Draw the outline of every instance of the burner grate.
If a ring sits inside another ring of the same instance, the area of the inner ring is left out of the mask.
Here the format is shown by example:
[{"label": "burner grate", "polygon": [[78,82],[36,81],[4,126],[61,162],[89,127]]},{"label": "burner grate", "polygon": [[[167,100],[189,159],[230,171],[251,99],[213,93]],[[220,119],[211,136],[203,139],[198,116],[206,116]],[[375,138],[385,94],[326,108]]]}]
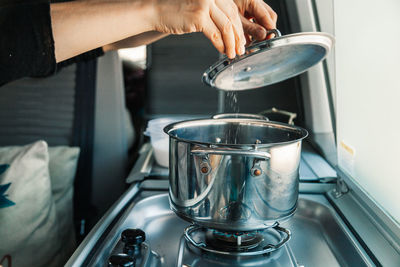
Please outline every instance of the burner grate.
[{"label": "burner grate", "polygon": [[250,232],[240,232],[236,233],[232,232],[223,232],[196,225],[192,225],[186,228],[184,232],[184,236],[187,241],[196,248],[206,252],[224,255],[241,256],[250,256],[266,254],[277,250],[285,244],[290,239],[291,235],[290,230],[280,227],[277,223],[274,227]]},{"label": "burner grate", "polygon": [[241,232],[237,233],[223,232],[216,230],[208,230],[206,234],[206,244],[216,249],[220,249],[224,251],[246,251],[250,249],[256,248],[263,240],[262,234],[255,232]]}]

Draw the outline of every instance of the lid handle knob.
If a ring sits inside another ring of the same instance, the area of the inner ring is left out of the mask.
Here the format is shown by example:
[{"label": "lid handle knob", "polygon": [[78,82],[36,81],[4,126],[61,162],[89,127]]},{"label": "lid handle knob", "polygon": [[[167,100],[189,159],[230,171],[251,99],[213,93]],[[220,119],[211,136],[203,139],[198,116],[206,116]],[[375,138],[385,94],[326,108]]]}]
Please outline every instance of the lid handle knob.
[{"label": "lid handle knob", "polygon": [[270,29],[272,30],[268,30],[267,35],[267,36],[271,34],[274,34],[276,39],[276,37],[281,37],[281,32],[277,29]]}]

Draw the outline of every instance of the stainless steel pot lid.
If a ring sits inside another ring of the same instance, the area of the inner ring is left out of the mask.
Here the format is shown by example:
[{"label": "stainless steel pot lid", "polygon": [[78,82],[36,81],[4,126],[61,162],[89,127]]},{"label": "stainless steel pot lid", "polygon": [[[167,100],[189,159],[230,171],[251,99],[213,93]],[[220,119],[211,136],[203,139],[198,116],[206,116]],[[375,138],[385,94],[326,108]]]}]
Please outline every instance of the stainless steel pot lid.
[{"label": "stainless steel pot lid", "polygon": [[311,32],[299,33],[281,36],[279,30],[271,30],[277,37],[272,39],[260,42],[252,45],[247,48],[244,55],[231,59],[226,57],[212,65],[203,75],[203,82],[211,86],[222,90],[233,91],[252,89],[270,85],[290,78],[304,72],[321,61],[326,57],[334,43],[334,37],[330,34],[319,32]]}]

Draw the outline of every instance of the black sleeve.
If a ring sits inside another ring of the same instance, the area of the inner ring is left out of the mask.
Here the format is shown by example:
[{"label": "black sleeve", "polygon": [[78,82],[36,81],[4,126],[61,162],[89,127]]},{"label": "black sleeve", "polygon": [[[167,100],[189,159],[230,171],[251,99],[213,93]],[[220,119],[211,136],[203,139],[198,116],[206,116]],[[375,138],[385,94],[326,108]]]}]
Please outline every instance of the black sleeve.
[{"label": "black sleeve", "polygon": [[105,54],[101,47],[62,62],[56,64],[54,49],[54,42],[52,34],[50,12],[50,4],[48,0],[0,0],[0,86],[6,83],[26,76],[33,77],[41,77],[51,75],[59,68],[80,61],[86,61]]},{"label": "black sleeve", "polygon": [[54,44],[51,27],[50,10],[50,3],[46,0],[6,0],[1,2],[0,7],[0,85],[19,78],[27,76],[45,76],[53,73],[56,68],[56,64],[54,52]]}]

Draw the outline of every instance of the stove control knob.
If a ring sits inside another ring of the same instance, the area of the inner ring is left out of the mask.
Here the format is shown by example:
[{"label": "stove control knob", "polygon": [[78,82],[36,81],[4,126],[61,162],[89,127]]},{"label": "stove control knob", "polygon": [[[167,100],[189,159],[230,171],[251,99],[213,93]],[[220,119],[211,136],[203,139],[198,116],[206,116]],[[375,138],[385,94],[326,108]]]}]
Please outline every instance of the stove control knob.
[{"label": "stove control knob", "polygon": [[145,232],[139,229],[125,229],[121,234],[121,241],[125,244],[123,250],[124,253],[129,255],[132,256],[137,256],[140,254],[141,248],[140,250],[141,245],[145,240]]},{"label": "stove control knob", "polygon": [[108,266],[111,267],[135,267],[135,258],[130,256],[126,254],[118,254],[116,255],[112,255],[109,259]]},{"label": "stove control knob", "polygon": [[125,229],[121,234],[121,241],[127,245],[139,245],[143,242],[145,241],[146,235],[145,237],[145,232],[139,229]]}]

